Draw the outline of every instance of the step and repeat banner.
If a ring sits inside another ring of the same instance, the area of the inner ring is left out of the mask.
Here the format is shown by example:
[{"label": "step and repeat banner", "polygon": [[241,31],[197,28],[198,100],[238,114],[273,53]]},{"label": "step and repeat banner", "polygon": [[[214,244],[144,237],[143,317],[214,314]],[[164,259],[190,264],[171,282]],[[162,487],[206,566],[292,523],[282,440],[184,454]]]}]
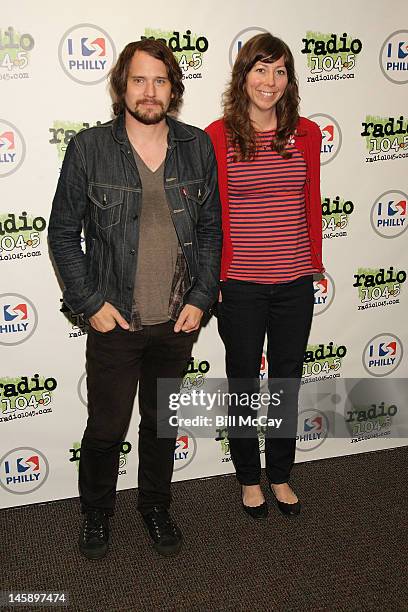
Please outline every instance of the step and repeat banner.
[{"label": "step and repeat banner", "polygon": [[[227,2],[222,5],[213,0],[199,6],[183,0],[170,4],[158,0],[152,5],[124,1],[117,9],[102,3],[73,0],[67,4],[19,2],[18,8],[4,6],[0,18],[0,351],[0,507],[8,507],[76,496],[80,442],[87,418],[85,363],[86,323],[68,312],[61,300],[61,290],[48,255],[47,232],[51,204],[67,143],[77,131],[110,119],[110,100],[106,78],[120,51],[128,42],[146,37],[163,38],[175,54],[183,72],[186,90],[181,119],[203,128],[221,114],[221,95],[229,79],[231,66],[241,45],[255,34],[267,30],[287,41],[293,52],[300,85],[302,115],[312,118],[322,129],[322,199],[325,277],[315,280],[315,315],[305,358],[297,440],[297,462],[407,445],[408,421],[405,401],[408,289],[407,276],[408,124],[407,99],[408,67],[408,8],[404,0],[394,2],[392,11],[380,0],[365,4],[344,0],[336,10],[320,0],[284,4],[271,0]],[[175,481],[232,472],[226,426],[219,425],[207,439],[196,436],[193,428],[181,427],[175,453]],[[214,379],[224,377],[224,350],[213,319],[200,334],[183,384],[184,390],[203,389]],[[119,472],[119,489],[136,487],[138,411],[136,400],[131,425],[122,448]],[[265,379],[268,365],[264,356],[259,377]],[[263,452],[264,428],[259,426],[259,444]],[[318,380],[320,392],[307,394]]]}]

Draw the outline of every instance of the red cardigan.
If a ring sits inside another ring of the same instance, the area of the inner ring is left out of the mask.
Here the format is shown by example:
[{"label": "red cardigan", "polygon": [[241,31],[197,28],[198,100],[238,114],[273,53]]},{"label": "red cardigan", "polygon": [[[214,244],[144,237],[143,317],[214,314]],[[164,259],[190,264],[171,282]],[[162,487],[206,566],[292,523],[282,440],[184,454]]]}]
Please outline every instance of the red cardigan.
[{"label": "red cardigan", "polygon": [[[295,136],[295,145],[304,158],[307,167],[304,191],[306,214],[311,250],[311,256],[312,266],[323,273],[324,269],[322,262],[322,214],[320,190],[320,168],[321,132],[317,124],[300,116]],[[209,135],[213,144],[217,161],[218,171],[218,181],[222,210],[223,245],[221,267],[221,280],[226,280],[229,267],[232,261],[233,254],[230,233],[227,164],[227,140],[225,126],[223,119],[219,119],[208,126],[205,130]]]}]

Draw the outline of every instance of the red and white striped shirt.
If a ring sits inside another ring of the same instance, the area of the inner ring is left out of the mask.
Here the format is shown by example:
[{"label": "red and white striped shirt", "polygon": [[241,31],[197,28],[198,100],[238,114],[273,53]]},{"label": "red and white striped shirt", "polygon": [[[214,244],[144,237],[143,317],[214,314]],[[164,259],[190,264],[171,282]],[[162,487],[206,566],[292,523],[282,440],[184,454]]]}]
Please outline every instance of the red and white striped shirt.
[{"label": "red and white striped shirt", "polygon": [[274,283],[288,282],[317,271],[312,266],[303,190],[306,176],[306,164],[301,154],[291,143],[286,146],[292,154],[291,159],[284,159],[269,147],[274,131],[257,133],[257,152],[254,160],[233,162],[233,147],[228,147],[227,160],[230,226],[233,253],[233,259],[227,274],[228,278],[267,284]]}]

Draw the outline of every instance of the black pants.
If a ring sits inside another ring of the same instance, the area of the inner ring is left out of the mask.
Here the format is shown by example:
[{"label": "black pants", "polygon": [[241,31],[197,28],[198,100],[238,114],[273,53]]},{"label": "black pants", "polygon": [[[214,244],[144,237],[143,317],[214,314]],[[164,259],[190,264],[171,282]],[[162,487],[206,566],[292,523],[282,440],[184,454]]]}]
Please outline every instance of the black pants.
[{"label": "black pants", "polygon": [[[267,333],[267,352],[269,388],[273,389],[273,379],[287,379],[289,390],[281,407],[288,411],[286,424],[289,437],[275,437],[273,432],[265,437],[266,474],[269,481],[275,484],[288,482],[295,456],[298,391],[301,377],[305,351],[312,321],[314,300],[313,278],[310,274],[288,283],[272,284],[260,284],[229,279],[221,284],[222,302],[218,304],[218,317],[219,331],[226,349],[226,368],[230,392],[242,392],[246,383],[254,392],[259,384],[259,377],[264,341]],[[242,429],[239,436],[233,427],[229,431],[230,452],[236,471],[238,481],[245,485],[259,484],[261,469],[258,438],[254,427],[243,434]],[[242,408],[229,404],[229,415],[242,414]]]},{"label": "black pants", "polygon": [[79,482],[82,510],[101,509],[113,515],[116,493],[120,448],[128,428],[137,387],[139,381],[139,399],[140,421],[139,432],[138,509],[143,513],[149,512],[154,506],[168,507],[171,501],[170,486],[173,470],[175,443],[177,432],[176,428],[171,428],[175,435],[165,438],[157,437],[157,378],[180,379],[190,357],[193,344],[198,333],[173,332],[174,321],[145,327],[140,331],[130,333],[117,326],[112,332],[102,333],[90,328],[87,341],[87,353],[88,420],[81,445],[79,473]]}]

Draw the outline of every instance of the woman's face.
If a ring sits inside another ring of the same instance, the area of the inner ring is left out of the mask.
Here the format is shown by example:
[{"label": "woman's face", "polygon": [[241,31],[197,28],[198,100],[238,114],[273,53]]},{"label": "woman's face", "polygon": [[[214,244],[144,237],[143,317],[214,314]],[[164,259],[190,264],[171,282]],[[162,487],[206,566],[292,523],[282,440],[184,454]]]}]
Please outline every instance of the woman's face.
[{"label": "woman's face", "polygon": [[253,119],[262,114],[267,113],[276,114],[276,104],[283,96],[288,83],[287,72],[283,56],[273,63],[267,63],[259,61],[254,65],[247,75],[245,85],[246,91],[249,98],[249,115]]}]

